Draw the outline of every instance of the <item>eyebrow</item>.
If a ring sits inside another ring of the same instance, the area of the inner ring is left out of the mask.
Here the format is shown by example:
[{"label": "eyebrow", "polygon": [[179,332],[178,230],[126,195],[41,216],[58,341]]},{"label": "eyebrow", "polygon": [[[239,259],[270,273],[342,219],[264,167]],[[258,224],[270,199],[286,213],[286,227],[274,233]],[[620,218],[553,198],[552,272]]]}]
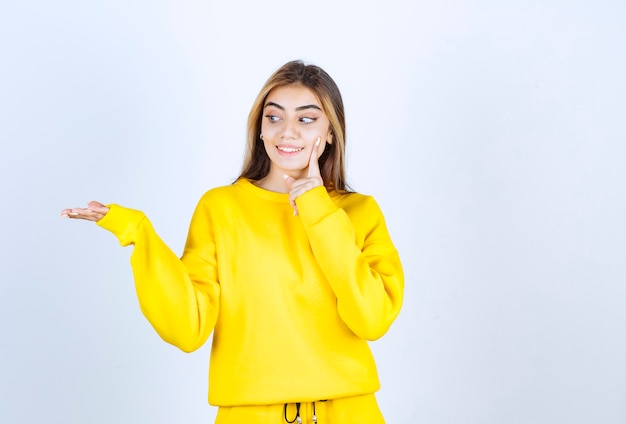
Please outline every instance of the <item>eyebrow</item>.
[{"label": "eyebrow", "polygon": [[[300,106],[295,108],[296,111],[300,111],[308,109],[316,109],[322,111],[322,110],[319,106],[312,104],[308,105],[306,105]],[[274,102],[269,101],[264,107],[265,108],[272,106],[277,108],[281,110],[285,110],[286,109],[282,106]]]}]

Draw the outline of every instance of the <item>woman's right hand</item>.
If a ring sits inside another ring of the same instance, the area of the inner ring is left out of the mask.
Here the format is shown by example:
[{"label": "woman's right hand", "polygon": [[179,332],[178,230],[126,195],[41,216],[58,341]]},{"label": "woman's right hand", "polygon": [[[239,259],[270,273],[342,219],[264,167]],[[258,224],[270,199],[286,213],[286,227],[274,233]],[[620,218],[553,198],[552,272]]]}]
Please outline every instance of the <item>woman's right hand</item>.
[{"label": "woman's right hand", "polygon": [[81,219],[96,222],[103,218],[110,209],[100,202],[95,201],[91,201],[86,208],[79,208],[65,209],[61,212],[61,216],[64,218]]}]

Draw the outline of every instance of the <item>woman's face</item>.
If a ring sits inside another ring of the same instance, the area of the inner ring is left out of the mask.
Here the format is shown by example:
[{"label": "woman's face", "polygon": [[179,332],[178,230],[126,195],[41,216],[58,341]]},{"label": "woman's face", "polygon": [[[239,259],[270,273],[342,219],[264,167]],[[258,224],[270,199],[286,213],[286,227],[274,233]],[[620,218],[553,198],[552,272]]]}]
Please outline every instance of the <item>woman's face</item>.
[{"label": "woman's face", "polygon": [[[320,138],[321,143],[333,143],[329,121],[313,91],[304,86],[294,84],[273,89],[268,95],[264,105],[261,129],[265,149],[271,161],[270,174],[286,174],[296,178],[305,177],[316,139]],[[324,151],[321,147],[318,151],[318,159]]]}]

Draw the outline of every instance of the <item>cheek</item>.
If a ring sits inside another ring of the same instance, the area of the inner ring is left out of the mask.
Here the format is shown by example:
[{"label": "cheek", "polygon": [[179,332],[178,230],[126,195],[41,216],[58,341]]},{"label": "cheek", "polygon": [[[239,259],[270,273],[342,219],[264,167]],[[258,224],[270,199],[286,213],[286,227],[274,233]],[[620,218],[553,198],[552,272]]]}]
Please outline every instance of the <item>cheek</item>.
[{"label": "cheek", "polygon": [[266,125],[268,126],[262,126],[261,129],[261,133],[263,134],[265,143],[266,142],[268,142],[276,140],[280,135],[280,129],[276,126],[270,125]]},{"label": "cheek", "polygon": [[324,143],[323,148],[324,149],[319,149],[317,155],[318,159],[331,147],[326,143]]}]

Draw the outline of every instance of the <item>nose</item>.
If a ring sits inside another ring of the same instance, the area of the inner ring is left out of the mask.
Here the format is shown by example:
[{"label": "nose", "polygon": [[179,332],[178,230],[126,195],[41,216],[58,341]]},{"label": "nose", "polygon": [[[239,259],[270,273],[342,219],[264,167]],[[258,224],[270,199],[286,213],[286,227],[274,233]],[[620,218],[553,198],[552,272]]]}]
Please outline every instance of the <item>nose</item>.
[{"label": "nose", "polygon": [[297,128],[297,122],[293,122],[295,121],[291,119],[286,119],[283,126],[281,136],[284,139],[290,139],[297,138],[298,131]]}]

